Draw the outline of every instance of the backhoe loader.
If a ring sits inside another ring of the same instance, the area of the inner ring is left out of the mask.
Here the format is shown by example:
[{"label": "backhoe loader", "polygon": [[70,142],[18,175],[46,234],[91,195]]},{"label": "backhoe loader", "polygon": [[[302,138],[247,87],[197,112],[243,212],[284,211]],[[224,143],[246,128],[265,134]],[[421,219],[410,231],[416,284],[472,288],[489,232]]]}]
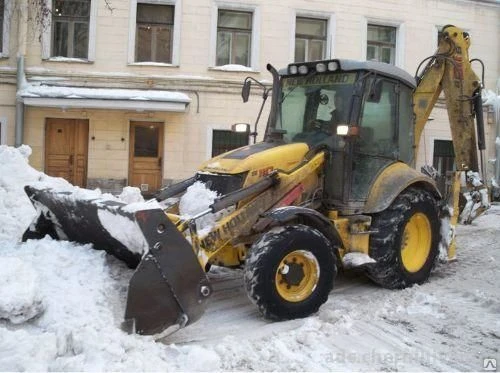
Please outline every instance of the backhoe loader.
[{"label": "backhoe loader", "polygon": [[[265,318],[277,320],[305,317],[317,311],[330,295],[337,271],[353,258],[374,282],[391,289],[404,288],[427,280],[440,253],[449,259],[455,258],[453,228],[459,218],[459,195],[466,201],[460,220],[467,222],[488,208],[487,189],[477,178],[479,170],[474,121],[476,117],[479,149],[484,149],[481,101],[481,82],[471,68],[468,54],[469,36],[458,28],[450,25],[444,27],[437,52],[422,63],[415,77],[392,65],[377,62],[340,59],[291,64],[279,71],[268,65],[273,78],[272,88],[264,88],[264,99],[271,92],[271,103],[264,141],[220,155],[204,163],[192,178],[162,189],[156,196],[158,201],[174,201],[167,205],[134,212],[125,204],[98,199],[81,201],[70,193],[27,186],[26,190],[39,214],[22,239],[38,238],[48,234],[55,238],[94,244],[94,248],[106,250],[136,268],[129,287],[124,327],[140,334],[168,333],[194,322],[202,315],[212,291],[206,272],[213,265],[243,269],[246,292]],[[456,157],[456,169],[444,191],[438,190],[430,172],[415,171],[415,154],[424,126],[442,90],[445,94]],[[176,199],[198,181],[220,195],[208,209],[190,217],[181,216]],[[124,240],[105,226],[103,216],[132,224],[141,239]],[[209,213],[221,213],[207,234],[199,232],[196,221]],[[247,77],[242,88],[243,101],[248,101],[254,80]]]}]

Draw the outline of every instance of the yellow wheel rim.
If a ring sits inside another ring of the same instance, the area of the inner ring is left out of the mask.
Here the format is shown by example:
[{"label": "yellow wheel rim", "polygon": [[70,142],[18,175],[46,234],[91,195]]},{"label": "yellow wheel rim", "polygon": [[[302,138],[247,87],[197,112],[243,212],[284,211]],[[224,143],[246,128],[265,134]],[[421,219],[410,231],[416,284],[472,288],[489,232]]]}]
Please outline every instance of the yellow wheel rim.
[{"label": "yellow wheel rim", "polygon": [[404,230],[401,252],[402,261],[404,266],[407,271],[412,273],[417,272],[424,266],[430,253],[432,241],[432,231],[430,222],[426,215],[422,213],[415,213],[407,223]]},{"label": "yellow wheel rim", "polygon": [[308,298],[315,289],[318,282],[320,270],[318,262],[314,255],[307,251],[301,250],[296,250],[285,256],[280,262],[275,275],[275,282],[277,291],[280,296],[287,301],[292,302],[299,302]]}]

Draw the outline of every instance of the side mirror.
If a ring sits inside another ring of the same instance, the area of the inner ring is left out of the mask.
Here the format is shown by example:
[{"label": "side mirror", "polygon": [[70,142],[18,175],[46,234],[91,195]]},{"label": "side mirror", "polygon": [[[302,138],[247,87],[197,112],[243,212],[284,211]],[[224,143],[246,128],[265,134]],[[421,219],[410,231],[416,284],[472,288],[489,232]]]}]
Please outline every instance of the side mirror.
[{"label": "side mirror", "polygon": [[246,103],[248,101],[251,87],[251,81],[246,79],[243,85],[241,95],[244,103]]},{"label": "side mirror", "polygon": [[246,123],[236,123],[231,126],[231,130],[232,132],[243,133],[249,133],[250,131],[250,124]]}]

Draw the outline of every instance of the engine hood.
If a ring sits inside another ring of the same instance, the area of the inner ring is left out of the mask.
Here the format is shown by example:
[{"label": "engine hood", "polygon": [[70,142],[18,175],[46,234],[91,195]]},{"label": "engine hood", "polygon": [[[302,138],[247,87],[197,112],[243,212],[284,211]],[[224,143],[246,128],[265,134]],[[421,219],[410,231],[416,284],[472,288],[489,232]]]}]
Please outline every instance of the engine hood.
[{"label": "engine hood", "polygon": [[303,143],[283,144],[271,142],[263,142],[257,144],[246,146],[220,155],[205,162],[198,171],[203,172],[233,174],[240,174],[245,172],[249,172],[251,176],[261,177],[266,175],[276,168],[286,172],[291,170],[299,164],[303,160],[305,155],[309,150],[308,144]]}]

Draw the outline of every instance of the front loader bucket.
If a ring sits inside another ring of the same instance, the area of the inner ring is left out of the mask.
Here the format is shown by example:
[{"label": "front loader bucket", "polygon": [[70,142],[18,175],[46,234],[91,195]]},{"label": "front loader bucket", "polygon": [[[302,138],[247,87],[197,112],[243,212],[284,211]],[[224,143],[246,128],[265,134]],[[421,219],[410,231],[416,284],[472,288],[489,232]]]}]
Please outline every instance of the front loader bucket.
[{"label": "front loader bucket", "polygon": [[73,191],[59,191],[49,188],[39,189],[33,186],[27,185],[25,191],[37,212],[37,216],[22,236],[23,241],[32,238],[41,238],[48,234],[55,239],[72,241],[84,244],[92,243],[95,248],[104,250],[122,260],[131,268],[135,268],[140,261],[142,255],[147,249],[146,243],[135,223],[134,213],[126,210],[126,204],[118,201],[94,198],[88,199],[81,198]]},{"label": "front loader bucket", "polygon": [[161,210],[145,210],[136,212],[136,218],[148,242],[150,249],[137,268],[130,282],[129,286],[124,328],[142,334],[157,334],[170,327],[165,334],[169,334],[198,320],[205,310],[207,300],[212,291],[209,281],[196,256],[190,244]]},{"label": "front loader bucket", "polygon": [[137,267],[130,281],[123,328],[130,332],[149,335],[163,332],[167,334],[198,320],[206,308],[206,301],[211,293],[210,284],[190,244],[167,217],[161,208],[152,208],[136,211],[125,203],[101,199],[78,198],[78,194],[70,191],[61,192],[50,189],[38,189],[32,186],[26,186],[25,190],[38,213],[37,217],[24,234],[23,241],[32,238],[41,238],[47,234],[57,239],[93,244],[95,249],[103,249],[125,262],[132,268]]}]

